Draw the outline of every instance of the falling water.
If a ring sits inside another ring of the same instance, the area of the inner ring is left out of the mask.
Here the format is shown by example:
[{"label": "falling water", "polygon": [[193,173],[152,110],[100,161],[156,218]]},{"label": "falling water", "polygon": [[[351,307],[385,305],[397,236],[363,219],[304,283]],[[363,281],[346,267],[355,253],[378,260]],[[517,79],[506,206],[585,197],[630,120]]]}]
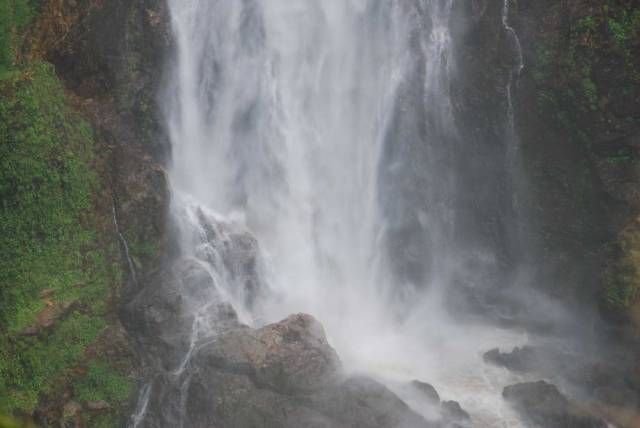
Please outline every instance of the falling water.
[{"label": "falling water", "polygon": [[507,109],[507,126],[505,137],[507,147],[506,151],[508,192],[511,197],[511,206],[513,213],[511,237],[512,241],[512,251],[523,257],[523,222],[519,198],[523,186],[521,177],[520,158],[520,139],[516,130],[513,100],[514,94],[514,84],[517,88],[521,72],[524,68],[524,62],[521,44],[516,30],[509,23],[510,7],[510,2],[516,0],[503,0],[501,15],[502,26],[513,51],[511,69],[508,75],[508,81],[506,87]]},{"label": "falling water", "polygon": [[510,43],[512,43],[515,51],[515,58],[509,78],[507,86],[508,116],[508,123],[510,127],[510,131],[514,133],[514,117],[513,102],[512,85],[517,83],[521,73],[524,68],[524,62],[521,44],[517,33],[514,28],[510,26],[509,19],[510,8],[509,5],[511,0],[504,0],[503,3],[502,14],[501,18],[503,27],[508,36]]},{"label": "falling water", "polygon": [[138,398],[135,410],[130,419],[128,424],[128,428],[135,428],[139,427],[143,420],[146,414],[148,405],[152,390],[152,384],[147,382],[141,389]]},{"label": "falling water", "polygon": [[121,231],[116,212],[115,203],[112,206],[112,218],[117,235],[121,246],[124,251],[124,255],[131,277],[131,279],[136,286],[138,285],[136,273],[134,265],[130,255],[129,247],[125,237],[124,236]]},{"label": "falling water", "polygon": [[[519,426],[499,395],[509,380],[503,371],[482,366],[481,353],[489,347],[513,345],[525,339],[512,333],[455,323],[442,304],[455,267],[456,200],[460,191],[456,182],[457,147],[463,144],[457,130],[450,92],[455,66],[450,20],[454,0],[310,0],[293,2],[289,0],[169,0],[176,46],[176,63],[168,92],[167,119],[173,150],[171,211],[180,231],[182,253],[207,268],[218,291],[248,325],[274,321],[294,312],[310,312],[323,323],[347,370],[367,372],[390,383],[419,378],[433,383],[445,398],[456,399],[473,414],[478,426]],[[204,237],[213,227],[220,236],[238,230],[251,232],[260,244],[268,292],[250,305],[233,282]],[[189,351],[175,371],[180,374],[197,344],[216,335],[196,316]],[[194,314],[210,315],[207,299],[200,295],[187,300]],[[504,15],[505,30],[515,35]]]}]

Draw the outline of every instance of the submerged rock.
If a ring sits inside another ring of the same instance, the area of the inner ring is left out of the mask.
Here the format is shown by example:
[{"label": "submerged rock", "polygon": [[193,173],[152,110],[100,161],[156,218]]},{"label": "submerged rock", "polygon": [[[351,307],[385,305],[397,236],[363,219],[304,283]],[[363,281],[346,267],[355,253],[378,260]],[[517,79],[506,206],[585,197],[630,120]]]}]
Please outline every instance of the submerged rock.
[{"label": "submerged rock", "polygon": [[607,428],[607,423],[601,419],[585,413],[579,409],[553,385],[543,381],[522,383],[505,387],[503,391],[503,397],[512,404],[519,413],[531,422],[545,428]]}]

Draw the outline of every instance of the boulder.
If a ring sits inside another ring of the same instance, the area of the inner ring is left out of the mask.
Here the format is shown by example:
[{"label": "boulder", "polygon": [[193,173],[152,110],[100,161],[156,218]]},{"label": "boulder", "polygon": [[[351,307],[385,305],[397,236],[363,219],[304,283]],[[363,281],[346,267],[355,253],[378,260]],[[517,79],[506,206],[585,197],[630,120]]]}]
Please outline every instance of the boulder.
[{"label": "boulder", "polygon": [[505,387],[503,391],[503,397],[514,406],[521,415],[532,423],[545,428],[605,428],[609,425],[600,418],[584,413],[579,409],[553,385],[543,381],[533,382],[521,383]]},{"label": "boulder", "polygon": [[464,426],[471,422],[471,418],[469,414],[464,410],[462,408],[458,402],[454,401],[442,401],[440,412],[443,426],[447,427],[450,426]]},{"label": "boulder", "polygon": [[122,320],[128,331],[133,334],[144,349],[144,355],[155,361],[155,365],[160,366],[167,370],[175,368],[188,352],[195,328],[201,329],[203,337],[216,335],[230,328],[240,326],[236,312],[230,304],[222,299],[216,287],[214,279],[205,267],[196,260],[184,258],[175,262],[171,267],[158,272],[148,280],[149,284],[126,306]]},{"label": "boulder", "polygon": [[438,393],[435,388],[431,385],[427,383],[417,380],[413,380],[410,384],[414,389],[418,391],[425,400],[429,403],[433,405],[440,405],[440,398]]},{"label": "boulder", "polygon": [[238,326],[222,334],[214,341],[195,351],[181,378],[177,382],[173,374],[165,374],[157,378],[142,427],[169,426],[182,422],[184,426],[199,427],[227,426],[232,427],[310,427],[415,428],[432,426],[414,412],[400,399],[383,385],[367,377],[350,377],[343,374],[338,356],[328,343],[321,324],[310,315],[296,314],[276,323],[255,330],[245,326]]},{"label": "boulder", "polygon": [[525,346],[521,347],[515,347],[510,353],[503,353],[497,348],[490,350],[483,355],[483,360],[487,363],[502,367],[514,372],[520,372],[525,373],[534,371],[539,368],[539,358],[537,350],[530,346]]}]

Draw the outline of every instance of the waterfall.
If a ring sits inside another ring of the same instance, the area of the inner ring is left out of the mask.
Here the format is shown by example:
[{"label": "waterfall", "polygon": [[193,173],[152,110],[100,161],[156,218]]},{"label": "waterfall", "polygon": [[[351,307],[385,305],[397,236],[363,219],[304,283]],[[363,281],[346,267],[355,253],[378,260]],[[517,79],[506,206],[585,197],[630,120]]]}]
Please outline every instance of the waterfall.
[{"label": "waterfall", "polygon": [[510,8],[509,5],[511,0],[504,0],[501,17],[503,27],[508,36],[510,41],[513,45],[515,52],[515,59],[509,76],[508,83],[506,88],[508,105],[508,121],[511,132],[514,132],[514,119],[513,100],[512,87],[514,83],[517,83],[521,73],[524,68],[524,62],[521,44],[517,32],[510,26],[509,19]]},{"label": "waterfall", "polygon": [[147,382],[141,389],[139,393],[135,410],[129,421],[127,428],[138,428],[143,421],[146,414],[147,409],[152,390],[152,384]]},{"label": "waterfall", "polygon": [[115,202],[112,205],[112,218],[117,235],[124,253],[124,257],[127,263],[130,275],[134,285],[138,287],[138,283],[135,269],[134,264],[131,258],[128,244],[121,230],[117,217]]},{"label": "waterfall", "polygon": [[[446,395],[461,400],[484,427],[511,418],[499,394],[508,374],[491,372],[498,380],[489,381],[478,355],[488,342],[498,346],[523,340],[518,334],[453,323],[443,303],[458,265],[455,238],[461,213],[457,176],[464,167],[464,149],[456,124],[451,88],[456,69],[450,22],[454,0],[268,0],[169,0],[176,50],[171,82],[166,90],[166,116],[172,147],[170,178],[172,189],[171,214],[179,229],[181,253],[207,268],[218,295],[237,310],[244,323],[254,325],[275,321],[295,312],[307,312],[319,318],[348,370],[369,372],[390,382],[425,377]],[[219,263],[219,248],[211,248],[209,234],[221,237],[234,231],[248,232],[258,241],[266,293],[253,298],[234,283],[228,267]],[[175,373],[181,373],[198,344],[216,337],[204,323],[194,322],[191,346]],[[194,298],[185,297],[194,314],[210,314],[207,298],[200,294]],[[508,24],[506,0],[503,21],[507,33],[517,36]],[[490,259],[493,255],[480,252],[473,257]],[[508,90],[511,116],[511,79]]]},{"label": "waterfall", "polygon": [[501,15],[502,25],[514,52],[512,66],[509,73],[506,87],[507,111],[506,148],[506,156],[509,186],[508,191],[511,197],[511,207],[513,211],[511,238],[511,252],[523,258],[524,247],[523,216],[521,212],[519,197],[523,187],[519,163],[521,154],[520,139],[517,133],[515,122],[515,115],[513,101],[515,84],[517,86],[521,73],[524,68],[524,62],[521,44],[516,30],[509,23],[510,7],[510,2],[516,0],[504,0]]}]

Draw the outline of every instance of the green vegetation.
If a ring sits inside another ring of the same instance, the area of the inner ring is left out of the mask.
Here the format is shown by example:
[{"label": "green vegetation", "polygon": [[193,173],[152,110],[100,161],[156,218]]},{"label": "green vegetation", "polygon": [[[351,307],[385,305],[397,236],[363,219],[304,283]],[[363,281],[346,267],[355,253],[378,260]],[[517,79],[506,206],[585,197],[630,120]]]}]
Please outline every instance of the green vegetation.
[{"label": "green vegetation", "polygon": [[611,14],[612,8],[606,5],[607,21],[608,28],[612,34],[616,46],[619,50],[627,59],[632,60],[634,43],[638,43],[638,38],[640,38],[640,8],[633,8],[633,6],[620,7],[616,14]]},{"label": "green vegetation", "polygon": [[[63,389],[75,385],[80,400],[96,397],[118,403],[124,401],[132,386],[123,375],[103,364],[86,359],[86,350],[107,327],[108,304],[113,286],[121,281],[117,243],[104,244],[101,240],[100,216],[96,212],[96,199],[101,187],[94,165],[95,153],[92,128],[69,104],[62,85],[50,64],[39,62],[17,64],[16,55],[19,30],[32,19],[35,2],[0,0],[0,255],[0,392],[0,414],[31,413],[42,396],[60,396]],[[49,325],[38,324],[39,315],[46,307],[65,308]],[[88,365],[86,379],[78,368]]]},{"label": "green vegetation", "polygon": [[[19,410],[29,413],[34,409],[39,395],[54,393],[56,388],[70,381],[70,369],[80,363],[86,347],[96,339],[106,325],[104,318],[112,284],[119,283],[120,276],[115,243],[106,248],[100,245],[93,197],[99,189],[98,178],[92,165],[94,154],[92,128],[68,106],[61,84],[49,64],[37,63],[15,71],[0,82],[0,216],[0,302],[0,412],[8,413]],[[38,315],[47,304],[53,305],[61,302],[74,303],[73,309],[58,320],[52,328],[27,337],[23,333],[27,327],[35,325]]]},{"label": "green vegetation", "polygon": [[31,21],[40,1],[34,0],[0,0],[0,78],[12,68],[16,60],[16,53],[18,46],[18,35]]},{"label": "green vegetation", "polygon": [[132,387],[132,383],[127,377],[122,375],[102,361],[93,361],[89,364],[87,374],[83,380],[75,386],[75,397],[80,401],[105,401],[109,403],[116,403],[123,402],[127,399]]},{"label": "green vegetation", "polygon": [[30,338],[23,338],[11,346],[10,353],[7,357],[8,366],[5,374],[6,390],[0,400],[5,408],[1,411],[13,411],[17,409],[25,411],[32,411],[37,402],[38,395],[55,393],[58,387],[64,383],[64,371],[77,363],[87,345],[94,341],[104,327],[104,323],[100,318],[74,313],[60,323],[51,334]]},{"label": "green vegetation", "polygon": [[[535,48],[535,57],[530,63],[537,94],[537,108],[540,117],[554,126],[567,141],[567,153],[572,153],[573,163],[565,173],[572,179],[565,182],[551,178],[540,182],[539,194],[547,194],[554,186],[563,189],[567,207],[573,210],[569,227],[575,230],[575,236],[582,237],[594,234],[589,221],[605,214],[593,212],[599,178],[595,168],[606,168],[611,174],[628,175],[640,160],[636,151],[627,146],[606,142],[607,135],[616,136],[628,125],[638,123],[633,112],[640,93],[640,64],[636,53],[640,48],[640,8],[637,2],[626,2],[619,0],[605,0],[600,2],[586,2],[579,8],[572,8],[565,4],[556,4],[549,13],[550,21],[542,22]],[[602,302],[614,311],[622,312],[640,298],[640,238],[627,236],[609,244],[605,250],[611,262],[602,282]],[[600,145],[594,144],[594,135],[598,135]]]},{"label": "green vegetation", "polygon": [[[536,47],[536,57],[533,66],[533,77],[538,86],[537,106],[541,114],[550,116],[558,127],[564,130],[581,142],[588,143],[584,129],[595,122],[592,113],[596,113],[601,120],[605,120],[607,115],[606,107],[611,95],[602,90],[602,86],[610,83],[597,80],[593,70],[602,66],[601,62],[620,63],[626,75],[631,76],[632,85],[623,89],[628,96],[637,91],[640,84],[640,74],[634,61],[640,40],[640,7],[622,3],[622,5],[610,0],[594,9],[592,13],[574,21],[568,28],[564,27],[541,37]],[[553,13],[562,16],[560,4]],[[599,76],[601,80],[607,76]]]},{"label": "green vegetation", "polygon": [[638,297],[640,285],[640,231],[636,230],[632,230],[624,233],[619,243],[618,247],[619,254],[615,265],[609,267],[605,273],[604,278],[605,285],[604,294],[605,303],[612,308],[628,308],[635,302]]}]

